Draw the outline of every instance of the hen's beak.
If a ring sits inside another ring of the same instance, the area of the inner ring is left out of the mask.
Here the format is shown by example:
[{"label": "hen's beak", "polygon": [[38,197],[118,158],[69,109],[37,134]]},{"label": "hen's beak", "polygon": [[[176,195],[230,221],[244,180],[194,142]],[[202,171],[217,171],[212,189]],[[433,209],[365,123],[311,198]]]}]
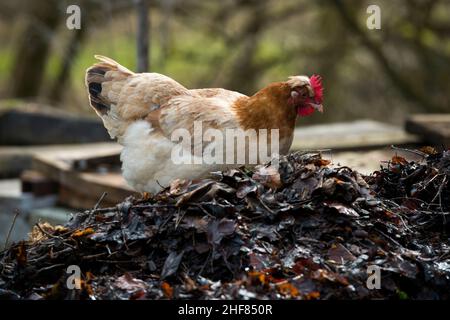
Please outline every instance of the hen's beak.
[{"label": "hen's beak", "polygon": [[321,113],[323,113],[323,106],[324,105],[320,104],[309,103],[312,108],[313,106],[313,108]]}]

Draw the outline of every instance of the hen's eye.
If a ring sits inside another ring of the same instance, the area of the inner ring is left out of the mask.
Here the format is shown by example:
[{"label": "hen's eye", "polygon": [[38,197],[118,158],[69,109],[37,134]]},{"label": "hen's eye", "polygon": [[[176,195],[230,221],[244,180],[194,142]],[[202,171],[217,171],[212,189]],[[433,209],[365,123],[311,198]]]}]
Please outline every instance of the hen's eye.
[{"label": "hen's eye", "polygon": [[306,98],[308,96],[308,92],[306,88],[305,87],[301,87],[297,89],[297,91],[302,98]]}]

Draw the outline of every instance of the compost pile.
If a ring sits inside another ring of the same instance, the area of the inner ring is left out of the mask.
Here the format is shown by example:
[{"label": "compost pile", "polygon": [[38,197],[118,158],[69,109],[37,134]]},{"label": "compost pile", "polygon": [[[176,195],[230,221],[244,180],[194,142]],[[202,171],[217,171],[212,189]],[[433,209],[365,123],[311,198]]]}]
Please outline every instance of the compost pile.
[{"label": "compost pile", "polygon": [[[251,170],[243,168],[213,173],[212,178],[196,181],[175,181],[163,191],[148,200],[130,198],[112,208],[100,208],[76,214],[66,226],[54,226],[44,223],[35,226],[29,240],[15,244],[0,254],[0,298],[50,299],[320,299],[403,298],[448,299],[450,284],[450,151],[428,154],[419,162],[410,162],[397,156],[371,175],[363,176],[347,167],[333,167],[318,153],[297,153],[281,158],[277,168],[271,163]],[[76,269],[81,270],[81,280],[76,282]]]}]

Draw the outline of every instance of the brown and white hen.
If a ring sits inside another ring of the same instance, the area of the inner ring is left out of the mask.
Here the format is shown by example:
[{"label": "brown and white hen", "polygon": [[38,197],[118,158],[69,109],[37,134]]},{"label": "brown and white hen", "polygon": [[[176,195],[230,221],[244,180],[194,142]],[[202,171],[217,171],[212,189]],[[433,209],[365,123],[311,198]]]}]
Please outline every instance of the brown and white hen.
[{"label": "brown and white hen", "polygon": [[[189,90],[174,80],[164,75],[156,73],[134,73],[113,60],[103,56],[96,56],[100,61],[89,68],[86,73],[86,85],[88,89],[90,103],[102,120],[111,137],[116,139],[124,146],[121,156],[123,175],[127,182],[138,191],[155,193],[175,179],[192,179],[202,177],[210,172],[233,166],[228,164],[198,162],[196,158],[191,163],[174,161],[173,155],[180,151],[181,144],[173,139],[172,135],[178,128],[193,135],[195,122],[200,122],[203,130],[214,129],[224,133],[228,129],[254,129],[258,133],[260,129],[279,129],[279,153],[284,154],[288,152],[292,142],[296,117],[310,115],[316,110],[322,112],[323,91],[320,76],[291,76],[287,81],[272,83],[249,97],[238,92],[217,88]],[[194,142],[188,154],[194,157],[198,155],[194,151],[198,146],[205,147],[205,141]],[[235,154],[247,151],[236,149]]]}]

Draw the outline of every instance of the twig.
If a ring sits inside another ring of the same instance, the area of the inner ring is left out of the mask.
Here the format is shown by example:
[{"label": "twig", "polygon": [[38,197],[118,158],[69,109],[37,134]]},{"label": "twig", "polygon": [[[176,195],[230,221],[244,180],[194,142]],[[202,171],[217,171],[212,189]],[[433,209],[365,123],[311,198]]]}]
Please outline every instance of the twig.
[{"label": "twig", "polygon": [[188,205],[194,206],[198,208],[204,213],[209,216],[215,218],[215,216],[210,213],[205,209],[204,208],[201,203],[188,203]]},{"label": "twig", "polygon": [[35,277],[39,274],[39,273],[50,270],[55,268],[59,268],[60,267],[65,266],[65,264],[54,264],[49,266],[48,266],[40,269],[36,271],[36,273],[32,276]]},{"label": "twig", "polygon": [[103,252],[98,254],[87,255],[82,257],[82,260],[87,260],[100,257],[105,255],[108,254],[107,252]]},{"label": "twig", "polygon": [[426,158],[428,155],[425,153],[418,150],[414,150],[410,149],[397,147],[393,145],[390,145],[391,149],[399,151],[403,151],[415,154],[421,156],[421,157]]},{"label": "twig", "polygon": [[12,223],[10,227],[5,241],[4,247],[5,251],[7,249],[7,245],[9,241],[12,231],[15,225],[16,220],[19,214],[19,210],[17,209],[16,208],[15,213]]},{"label": "twig", "polygon": [[53,235],[46,231],[41,227],[39,223],[36,223],[35,226],[44,234],[51,238],[62,239],[61,237]]},{"label": "twig", "polygon": [[157,179],[156,182],[162,189],[166,189],[168,187],[165,187],[162,185],[160,183]]},{"label": "twig", "polygon": [[439,204],[441,211],[443,211],[442,206],[441,196],[440,196],[442,192],[443,188],[445,185],[447,176],[444,176],[444,177],[435,196],[433,198],[429,204],[427,208],[429,209],[431,204],[439,197]]},{"label": "twig", "polygon": [[105,263],[118,264],[135,263],[134,261],[130,260],[103,260],[99,259],[95,261]]},{"label": "twig", "polygon": [[290,282],[298,280],[304,277],[304,275],[302,274],[298,275],[293,277],[294,278],[284,280],[276,283],[274,285],[276,286],[280,286]]},{"label": "twig", "polygon": [[375,230],[386,238],[390,240],[395,244],[400,247],[403,248],[403,246],[397,241],[380,230],[379,229],[375,229]]},{"label": "twig", "polygon": [[93,209],[87,212],[94,213],[105,213],[112,212],[117,210],[117,207],[106,207],[108,208],[103,208]]},{"label": "twig", "polygon": [[103,192],[102,196],[100,198],[97,202],[93,209],[95,211],[96,211],[103,200],[107,195],[107,192]]},{"label": "twig", "polygon": [[181,216],[180,213],[180,208],[178,211],[178,218],[176,220],[175,225],[175,229],[177,229],[179,224],[180,224],[184,217],[186,213],[186,212],[185,210]]},{"label": "twig", "polygon": [[140,209],[157,208],[172,208],[177,207],[176,205],[172,204],[149,204],[145,205],[135,205],[131,207],[134,209]]}]

